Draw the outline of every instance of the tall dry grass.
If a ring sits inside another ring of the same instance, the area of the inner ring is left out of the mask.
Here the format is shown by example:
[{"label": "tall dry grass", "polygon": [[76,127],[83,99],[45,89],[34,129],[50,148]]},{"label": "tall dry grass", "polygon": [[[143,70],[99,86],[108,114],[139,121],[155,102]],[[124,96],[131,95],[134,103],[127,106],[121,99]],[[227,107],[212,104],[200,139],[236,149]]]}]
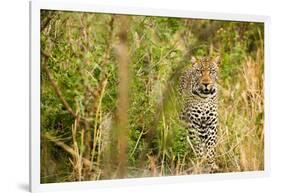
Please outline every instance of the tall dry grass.
[{"label": "tall dry grass", "polygon": [[224,168],[224,172],[247,171],[252,171],[263,170],[264,164],[264,128],[263,130],[264,122],[264,91],[263,82],[264,78],[263,73],[263,49],[258,49],[255,57],[247,57],[243,62],[242,67],[236,77],[237,81],[227,82],[221,83],[220,87],[219,116],[220,124],[219,131],[218,154],[217,159],[221,168]]},{"label": "tall dry grass", "polygon": [[[182,104],[177,92],[178,80],[182,70],[188,66],[188,58],[193,54],[221,54],[227,58],[232,53],[226,47],[223,53],[218,48],[222,49],[226,45],[232,43],[226,30],[218,30],[215,41],[207,44],[207,37],[220,25],[228,29],[237,24],[215,23],[204,20],[182,20],[183,27],[173,20],[166,20],[162,18],[142,17],[124,17],[99,14],[50,12],[43,17],[41,30],[42,48],[41,52],[42,60],[41,85],[42,89],[41,168],[41,179],[42,183],[68,181],[79,181],[134,177],[180,175],[204,173],[202,163],[195,159],[194,150],[182,123],[178,118]],[[221,172],[254,171],[263,169],[264,161],[264,143],[263,122],[264,118],[263,87],[263,51],[262,38],[260,38],[261,44],[255,52],[242,57],[246,50],[232,50],[240,60],[233,66],[222,63],[221,70],[238,68],[232,77],[221,76],[219,83],[219,136],[216,159]],[[238,27],[240,34],[245,33],[245,26]]]}]

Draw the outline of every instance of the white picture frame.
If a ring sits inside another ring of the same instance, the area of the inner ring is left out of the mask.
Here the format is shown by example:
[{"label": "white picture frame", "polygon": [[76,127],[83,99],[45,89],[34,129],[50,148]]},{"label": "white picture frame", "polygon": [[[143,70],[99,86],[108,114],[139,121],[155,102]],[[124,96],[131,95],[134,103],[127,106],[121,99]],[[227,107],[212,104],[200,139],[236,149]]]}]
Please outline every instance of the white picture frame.
[{"label": "white picture frame", "polygon": [[[198,12],[183,10],[168,10],[136,7],[114,6],[108,6],[90,2],[88,3],[73,2],[47,1],[37,1],[35,0],[30,2],[30,190],[33,192],[41,192],[58,190],[91,189],[106,187],[112,187],[129,186],[151,184],[159,184],[176,183],[194,181],[204,181],[245,178],[264,177],[270,175],[270,143],[269,104],[269,85],[270,80],[269,73],[269,61],[269,34],[270,18],[267,16],[231,14],[225,13]],[[103,13],[112,13],[134,15],[167,16],[186,18],[193,18],[222,20],[241,21],[263,22],[265,33],[264,43],[265,59],[265,70],[264,68],[265,80],[264,85],[265,91],[264,95],[265,99],[265,116],[264,133],[265,137],[264,156],[264,171],[255,171],[239,173],[228,173],[208,174],[184,176],[162,177],[154,177],[130,179],[110,180],[95,181],[62,183],[40,184],[40,9],[76,11]]]}]

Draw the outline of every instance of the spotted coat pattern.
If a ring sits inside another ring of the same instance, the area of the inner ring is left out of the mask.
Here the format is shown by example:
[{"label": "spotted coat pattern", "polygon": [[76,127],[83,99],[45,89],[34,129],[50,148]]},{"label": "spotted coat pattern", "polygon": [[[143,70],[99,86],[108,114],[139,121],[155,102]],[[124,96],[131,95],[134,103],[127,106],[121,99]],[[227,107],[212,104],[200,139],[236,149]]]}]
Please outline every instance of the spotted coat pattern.
[{"label": "spotted coat pattern", "polygon": [[191,60],[192,66],[189,70],[184,73],[180,80],[180,92],[183,97],[184,105],[181,113],[180,118],[184,123],[188,131],[189,138],[195,151],[196,157],[202,161],[206,160],[207,166],[210,172],[215,172],[218,168],[215,162],[215,149],[217,142],[218,115],[217,110],[218,106],[217,101],[217,88],[218,70],[219,58],[212,59],[205,57],[198,59],[193,57]]}]

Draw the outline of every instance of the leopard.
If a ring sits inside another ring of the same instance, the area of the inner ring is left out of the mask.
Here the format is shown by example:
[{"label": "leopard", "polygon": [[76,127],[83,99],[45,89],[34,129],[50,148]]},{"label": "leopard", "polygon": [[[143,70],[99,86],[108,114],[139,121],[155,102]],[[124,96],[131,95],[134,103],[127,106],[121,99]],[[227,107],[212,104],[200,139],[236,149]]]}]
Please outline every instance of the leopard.
[{"label": "leopard", "polygon": [[179,90],[180,94],[183,98],[183,106],[180,113],[180,118],[183,122],[184,126],[187,130],[188,137],[190,141],[196,158],[202,163],[203,167],[209,173],[216,173],[219,169],[215,161],[217,141],[218,139],[218,75],[220,60],[220,56],[212,57],[206,57],[206,56],[197,58],[193,56],[190,61],[192,66],[187,70],[183,74],[180,78]]}]

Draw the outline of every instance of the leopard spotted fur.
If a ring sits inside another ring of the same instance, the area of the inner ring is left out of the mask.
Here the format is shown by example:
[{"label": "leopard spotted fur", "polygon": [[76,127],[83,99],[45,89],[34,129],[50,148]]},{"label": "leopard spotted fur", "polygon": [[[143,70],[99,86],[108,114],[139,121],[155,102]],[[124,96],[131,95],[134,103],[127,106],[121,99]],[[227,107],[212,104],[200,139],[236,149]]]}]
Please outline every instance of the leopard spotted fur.
[{"label": "leopard spotted fur", "polygon": [[205,57],[199,59],[193,58],[191,59],[192,67],[184,73],[180,80],[180,93],[182,94],[184,102],[183,101],[184,106],[181,113],[180,117],[183,121],[188,131],[189,137],[191,142],[197,158],[201,160],[206,160],[208,171],[213,172],[217,171],[218,168],[215,162],[215,150],[217,142],[218,118],[217,86],[219,58],[212,59]]}]

